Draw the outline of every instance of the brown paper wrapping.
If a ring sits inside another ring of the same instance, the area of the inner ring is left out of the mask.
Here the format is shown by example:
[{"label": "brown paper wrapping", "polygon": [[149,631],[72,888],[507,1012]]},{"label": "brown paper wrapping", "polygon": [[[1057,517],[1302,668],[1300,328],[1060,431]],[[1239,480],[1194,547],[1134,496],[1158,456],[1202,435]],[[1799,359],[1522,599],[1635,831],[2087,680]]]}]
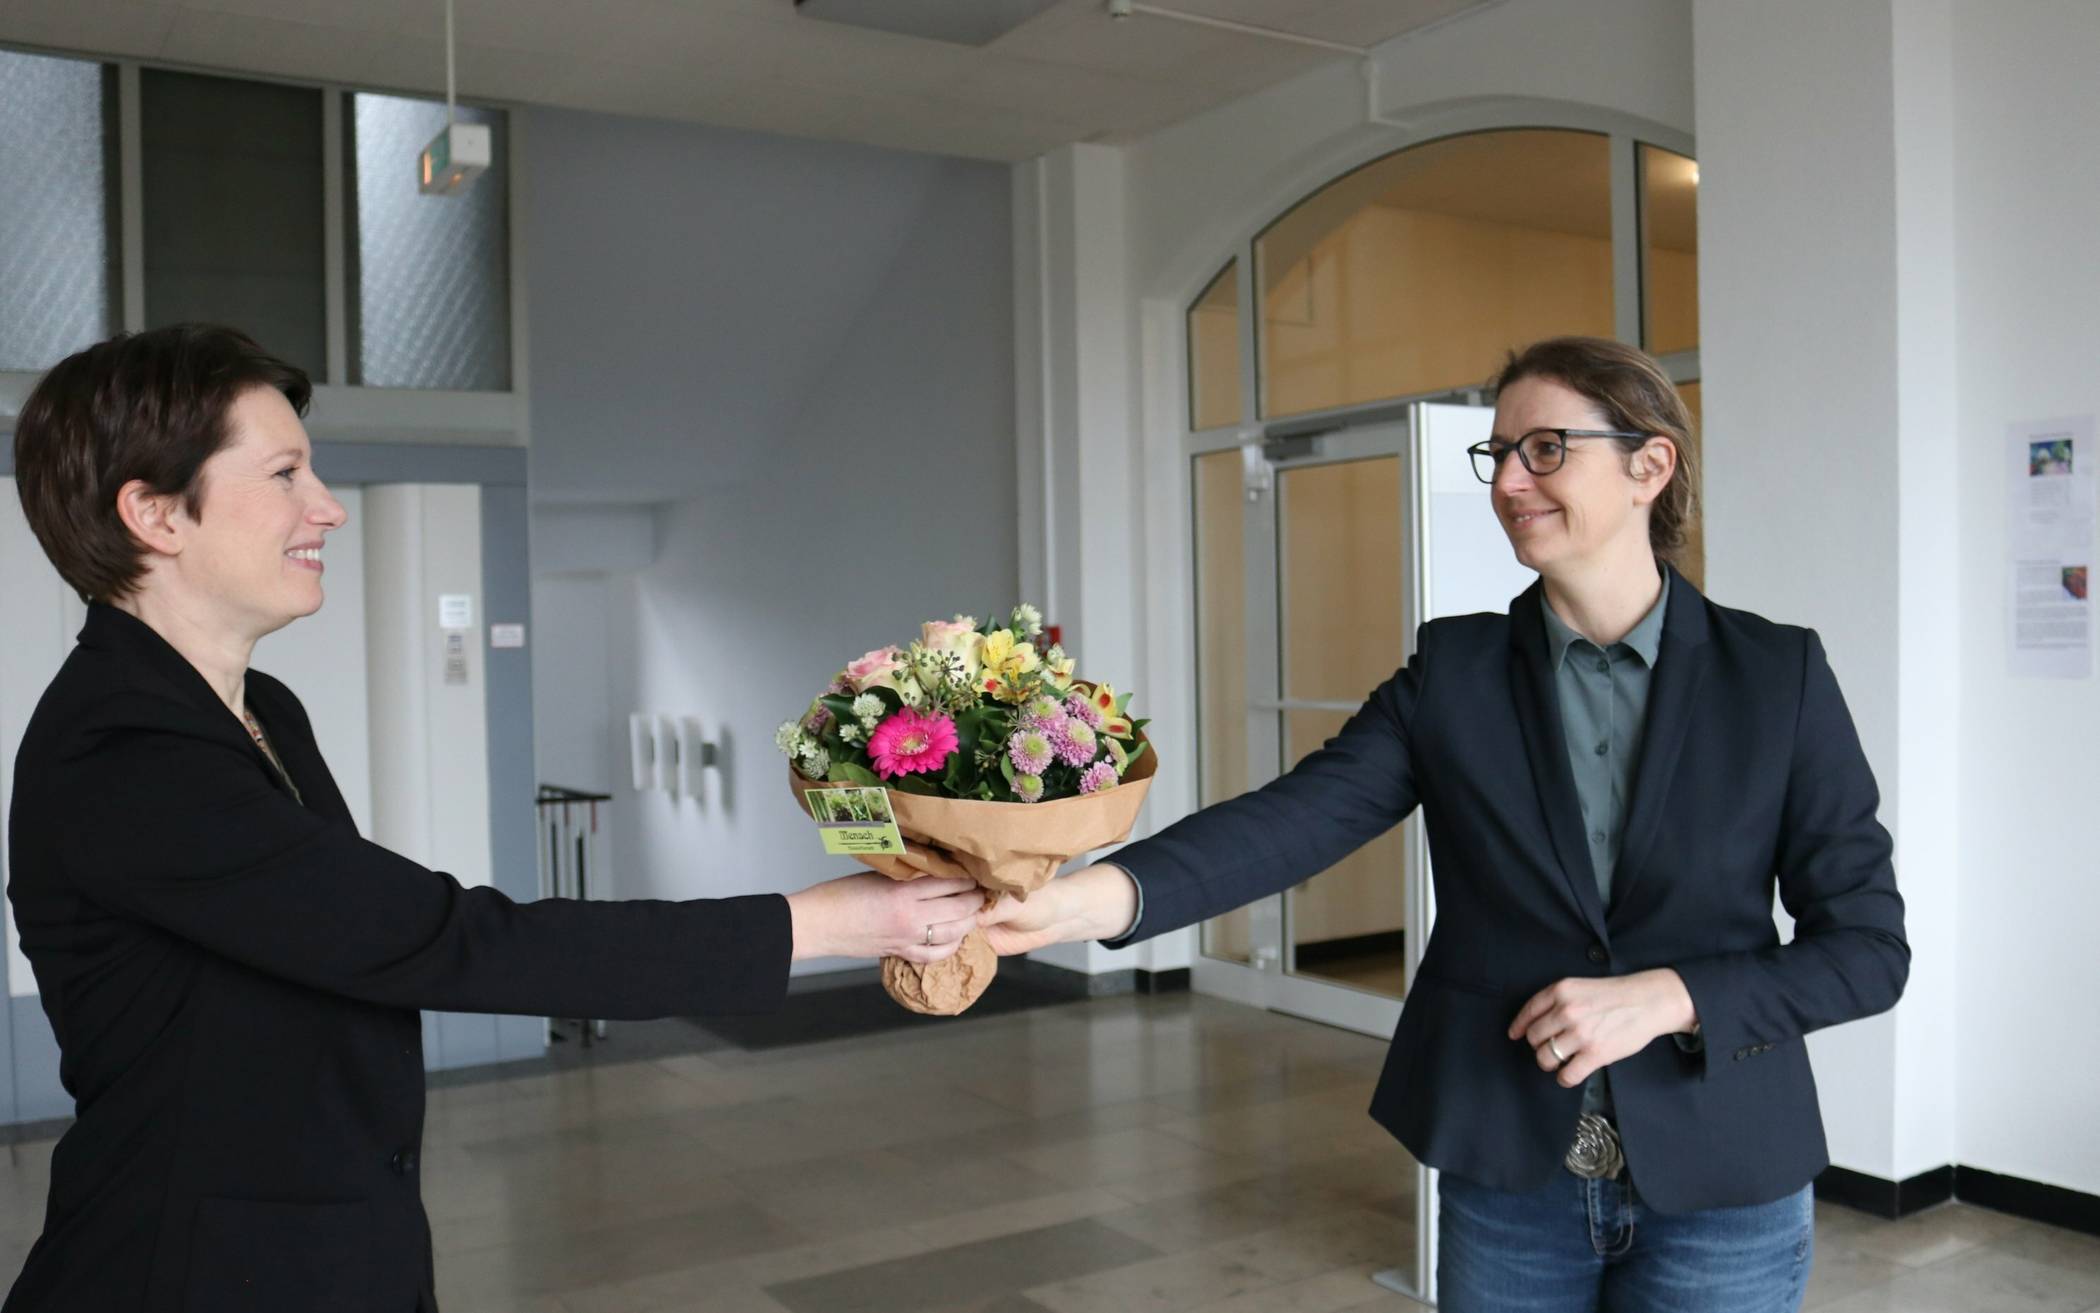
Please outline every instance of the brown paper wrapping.
[{"label": "brown paper wrapping", "polygon": [[[1008,895],[1022,899],[1049,882],[1072,857],[1125,839],[1133,827],[1157,765],[1157,750],[1148,747],[1116,787],[1094,794],[1034,804],[935,798],[888,790],[889,800],[907,849],[901,856],[872,855],[861,858],[869,868],[898,881],[930,875],[971,878],[996,898]],[[892,998],[913,1011],[935,1015],[958,1015],[980,997],[997,971],[997,957],[981,931],[971,931],[956,954],[940,962],[920,966],[895,957],[882,960],[883,982]],[[808,781],[790,766],[790,777],[798,802],[809,812],[805,795],[813,789],[850,786]]]}]

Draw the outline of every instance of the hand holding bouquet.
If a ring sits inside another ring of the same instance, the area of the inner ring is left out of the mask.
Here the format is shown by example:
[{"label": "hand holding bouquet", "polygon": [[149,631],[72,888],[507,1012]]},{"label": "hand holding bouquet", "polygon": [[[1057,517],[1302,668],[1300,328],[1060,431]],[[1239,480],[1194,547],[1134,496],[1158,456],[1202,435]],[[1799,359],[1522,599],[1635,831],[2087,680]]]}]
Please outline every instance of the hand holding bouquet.
[{"label": "hand holding bouquet", "polygon": [[[868,865],[893,879],[965,875],[997,897],[1027,898],[1073,856],[1127,837],[1157,762],[1139,721],[1127,716],[1128,697],[1107,684],[1074,679],[1074,662],[1055,646],[1040,651],[1041,616],[1024,604],[1007,619],[980,625],[971,616],[926,623],[917,642],[877,649],[849,664],[799,720],[782,725],[776,743],[794,764],[791,779],[798,797],[825,787],[884,787],[906,846],[901,857],[868,857]],[[980,933],[973,933],[952,959],[922,966],[886,957],[883,977],[891,995],[915,1011],[959,1013],[984,991],[996,969],[996,958]]]}]

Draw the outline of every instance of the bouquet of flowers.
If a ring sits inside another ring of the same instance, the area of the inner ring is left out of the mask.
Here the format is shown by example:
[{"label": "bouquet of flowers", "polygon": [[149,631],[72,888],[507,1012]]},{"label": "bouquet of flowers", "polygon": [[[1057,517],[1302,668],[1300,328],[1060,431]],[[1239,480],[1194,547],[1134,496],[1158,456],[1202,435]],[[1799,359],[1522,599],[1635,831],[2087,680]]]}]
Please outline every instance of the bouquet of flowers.
[{"label": "bouquet of flowers", "polygon": [[[870,867],[898,880],[932,874],[974,878],[992,897],[1027,897],[1073,856],[1127,837],[1157,762],[1140,720],[1128,716],[1129,697],[1109,685],[1074,678],[1075,662],[1054,644],[1039,650],[1043,620],[1035,607],[1023,604],[1006,618],[981,625],[971,616],[927,622],[915,643],[875,649],[849,664],[799,718],[780,726],[776,744],[792,762],[791,783],[811,815],[808,792],[829,787],[884,787],[906,845],[902,856],[866,858]],[[925,966],[886,958],[883,978],[893,998],[919,1012],[959,1013],[983,993],[996,969],[996,957],[981,933],[972,933],[952,958]]]}]

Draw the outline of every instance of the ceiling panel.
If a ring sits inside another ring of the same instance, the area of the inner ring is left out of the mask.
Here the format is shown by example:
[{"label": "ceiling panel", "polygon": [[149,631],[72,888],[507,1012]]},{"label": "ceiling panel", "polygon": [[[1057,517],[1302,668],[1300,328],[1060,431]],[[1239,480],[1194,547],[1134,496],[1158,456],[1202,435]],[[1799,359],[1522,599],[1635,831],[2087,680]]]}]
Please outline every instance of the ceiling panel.
[{"label": "ceiling panel", "polygon": [[[568,106],[1004,160],[1024,159],[1076,140],[1126,141],[1348,55],[1145,14],[1113,21],[1100,0],[1062,0],[984,48],[799,17],[791,0],[455,0],[460,93],[469,98]],[[437,95],[444,87],[442,0],[0,0],[0,42]],[[1492,0],[1150,0],[1192,14],[1353,44],[1373,44]]]}]

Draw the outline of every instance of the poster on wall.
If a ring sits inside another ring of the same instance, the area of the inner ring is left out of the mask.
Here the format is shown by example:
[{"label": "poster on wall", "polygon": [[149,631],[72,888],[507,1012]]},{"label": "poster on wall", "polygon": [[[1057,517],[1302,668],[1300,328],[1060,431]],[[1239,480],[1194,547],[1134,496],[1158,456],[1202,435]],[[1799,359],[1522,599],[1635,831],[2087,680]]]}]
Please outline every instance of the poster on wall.
[{"label": "poster on wall", "polygon": [[2093,416],[2013,424],[2009,433],[2008,557],[2010,572],[2010,673],[2016,676],[2081,680],[2092,676],[2093,619],[2089,580],[2094,553],[2095,466],[2100,464]]}]

